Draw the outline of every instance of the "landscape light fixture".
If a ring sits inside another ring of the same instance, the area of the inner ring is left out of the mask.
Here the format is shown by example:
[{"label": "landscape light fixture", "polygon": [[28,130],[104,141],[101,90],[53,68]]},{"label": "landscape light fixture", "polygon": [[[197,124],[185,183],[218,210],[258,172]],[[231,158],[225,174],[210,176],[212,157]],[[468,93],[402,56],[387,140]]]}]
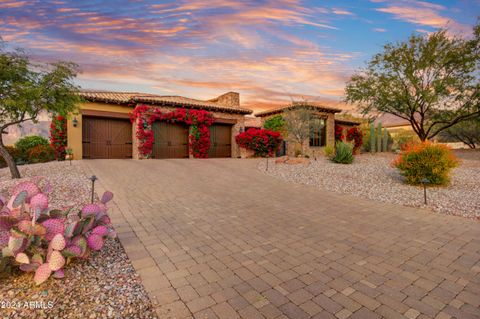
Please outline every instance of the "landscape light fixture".
[{"label": "landscape light fixture", "polygon": [[424,204],[427,205],[427,193],[426,188],[428,186],[426,185],[430,183],[429,179],[425,178],[424,177],[421,181],[423,185],[424,191]]},{"label": "landscape light fixture", "polygon": [[77,127],[78,123],[78,121],[76,117],[74,117],[72,121],[73,127]]},{"label": "landscape light fixture", "polygon": [[91,203],[95,202],[94,201],[94,194],[95,182],[98,178],[94,175],[93,174],[90,178],[91,182],[92,182],[91,193]]}]

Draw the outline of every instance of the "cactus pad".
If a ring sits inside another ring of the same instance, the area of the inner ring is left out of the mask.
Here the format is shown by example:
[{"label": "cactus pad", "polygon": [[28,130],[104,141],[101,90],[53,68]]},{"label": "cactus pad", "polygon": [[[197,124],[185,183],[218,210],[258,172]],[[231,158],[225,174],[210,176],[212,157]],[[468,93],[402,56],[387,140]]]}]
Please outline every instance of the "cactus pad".
[{"label": "cactus pad", "polygon": [[29,257],[24,253],[20,253],[16,255],[15,260],[17,262],[21,264],[29,264],[30,262]]},{"label": "cactus pad", "polygon": [[30,199],[30,206],[34,211],[38,210],[41,212],[47,209],[48,207],[48,198],[45,194],[41,193],[37,194]]},{"label": "cactus pad", "polygon": [[48,264],[50,268],[52,271],[56,271],[62,268],[65,264],[65,259],[62,254],[58,251],[52,251],[49,257]]},{"label": "cactus pad", "polygon": [[100,236],[95,234],[91,234],[87,239],[88,247],[95,251],[99,250],[103,247],[104,243],[104,239]]},{"label": "cactus pad", "polygon": [[50,247],[55,250],[62,250],[64,249],[66,245],[66,241],[63,235],[61,234],[56,234],[50,243]]},{"label": "cactus pad", "polygon": [[102,195],[101,202],[101,203],[105,204],[106,203],[113,199],[113,193],[109,191],[107,191]]},{"label": "cactus pad", "polygon": [[48,263],[45,263],[38,267],[38,268],[35,273],[34,280],[35,284],[38,285],[39,285],[47,280],[50,276],[52,272]]},{"label": "cactus pad", "polygon": [[48,240],[52,240],[55,235],[64,233],[64,224],[62,220],[53,218],[45,221],[41,224],[46,228],[47,232],[45,238]]}]

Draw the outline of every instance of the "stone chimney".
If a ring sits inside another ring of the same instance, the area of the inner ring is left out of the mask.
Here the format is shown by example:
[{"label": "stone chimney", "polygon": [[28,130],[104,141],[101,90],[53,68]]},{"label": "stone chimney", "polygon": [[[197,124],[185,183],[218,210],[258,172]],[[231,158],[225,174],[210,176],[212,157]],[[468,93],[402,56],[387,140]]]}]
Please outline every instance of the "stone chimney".
[{"label": "stone chimney", "polygon": [[212,102],[221,105],[229,107],[238,108],[240,107],[240,102],[239,93],[235,92],[229,92],[224,94],[223,94],[213,99],[209,100],[209,102]]}]

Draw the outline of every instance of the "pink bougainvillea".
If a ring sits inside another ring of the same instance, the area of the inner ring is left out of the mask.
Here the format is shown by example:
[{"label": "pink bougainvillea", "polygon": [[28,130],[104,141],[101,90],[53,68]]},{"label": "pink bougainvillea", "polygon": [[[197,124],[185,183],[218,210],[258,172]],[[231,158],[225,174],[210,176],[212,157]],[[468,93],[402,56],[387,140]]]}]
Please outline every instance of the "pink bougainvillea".
[{"label": "pink bougainvillea", "polygon": [[207,158],[210,145],[210,132],[209,127],[214,123],[214,117],[210,112],[203,110],[194,110],[182,108],[166,113],[162,113],[161,109],[145,105],[137,105],[131,115],[131,119],[132,123],[137,123],[137,129],[136,136],[139,141],[138,149],[141,155],[147,157],[151,156],[154,140],[154,134],[152,125],[155,121],[182,122],[189,125],[189,149],[191,154],[196,158]]}]

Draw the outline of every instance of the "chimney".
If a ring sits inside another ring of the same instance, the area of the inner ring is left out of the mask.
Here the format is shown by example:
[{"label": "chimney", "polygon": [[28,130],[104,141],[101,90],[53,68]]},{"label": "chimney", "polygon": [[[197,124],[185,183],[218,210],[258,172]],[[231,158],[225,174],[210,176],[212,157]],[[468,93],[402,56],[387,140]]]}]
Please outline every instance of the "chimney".
[{"label": "chimney", "polygon": [[229,92],[224,94],[223,94],[213,99],[209,100],[209,102],[212,102],[221,105],[229,107],[238,108],[240,107],[240,102],[239,93],[235,92]]}]

